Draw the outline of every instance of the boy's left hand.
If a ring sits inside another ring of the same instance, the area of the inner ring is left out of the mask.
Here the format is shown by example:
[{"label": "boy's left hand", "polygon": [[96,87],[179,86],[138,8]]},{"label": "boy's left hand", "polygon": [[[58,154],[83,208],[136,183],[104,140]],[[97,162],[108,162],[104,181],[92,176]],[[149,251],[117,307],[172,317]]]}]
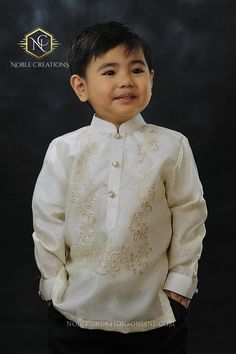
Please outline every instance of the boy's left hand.
[{"label": "boy's left hand", "polygon": [[186,309],[188,308],[191,301],[192,300],[188,298],[174,292],[169,290],[165,290],[166,293],[168,297],[169,297],[181,303]]}]

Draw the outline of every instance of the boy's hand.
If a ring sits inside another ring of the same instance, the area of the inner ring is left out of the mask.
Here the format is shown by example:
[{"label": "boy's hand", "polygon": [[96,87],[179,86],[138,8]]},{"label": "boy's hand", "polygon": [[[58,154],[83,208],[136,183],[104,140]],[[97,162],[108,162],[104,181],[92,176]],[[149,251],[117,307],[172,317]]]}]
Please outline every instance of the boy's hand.
[{"label": "boy's hand", "polygon": [[174,292],[169,290],[165,290],[166,293],[168,297],[169,297],[179,302],[180,303],[187,309],[189,306],[191,299],[188,298]]}]

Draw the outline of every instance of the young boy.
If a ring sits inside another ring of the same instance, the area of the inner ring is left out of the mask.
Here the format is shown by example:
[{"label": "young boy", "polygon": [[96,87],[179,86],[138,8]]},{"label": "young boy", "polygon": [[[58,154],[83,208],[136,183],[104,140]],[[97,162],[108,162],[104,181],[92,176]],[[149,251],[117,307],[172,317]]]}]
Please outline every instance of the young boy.
[{"label": "young boy", "polygon": [[72,43],[69,53],[71,76],[70,83],[80,101],[89,103],[95,112],[89,125],[54,139],[49,146],[35,187],[32,204],[34,228],[35,257],[41,276],[38,294],[49,303],[49,353],[117,353],[123,350],[139,353],[185,353],[187,334],[187,310],[190,300],[197,291],[197,269],[202,247],[207,211],[202,188],[194,158],[187,138],[179,132],[146,122],[140,114],[148,104],[151,98],[154,73],[151,60],[151,52],[146,42],[123,23],[113,22],[101,23],[85,29]]}]

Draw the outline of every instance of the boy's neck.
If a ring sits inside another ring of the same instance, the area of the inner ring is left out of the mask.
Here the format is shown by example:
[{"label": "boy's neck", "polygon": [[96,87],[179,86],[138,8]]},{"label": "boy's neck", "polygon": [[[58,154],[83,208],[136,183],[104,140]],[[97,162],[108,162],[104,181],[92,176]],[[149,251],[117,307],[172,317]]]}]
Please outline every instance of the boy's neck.
[{"label": "boy's neck", "polygon": [[102,117],[98,117],[100,118],[111,123],[112,123],[116,126],[117,130],[118,133],[119,131],[119,127],[120,129],[121,124],[125,123],[127,121],[132,120],[130,119],[135,118],[133,117],[129,118],[124,121],[122,121],[120,122],[107,119],[106,119]]}]

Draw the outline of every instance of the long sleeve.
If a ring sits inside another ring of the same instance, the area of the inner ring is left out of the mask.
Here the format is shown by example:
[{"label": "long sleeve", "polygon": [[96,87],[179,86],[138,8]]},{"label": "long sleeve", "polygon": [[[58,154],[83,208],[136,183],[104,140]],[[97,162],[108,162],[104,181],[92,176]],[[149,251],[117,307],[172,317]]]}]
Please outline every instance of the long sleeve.
[{"label": "long sleeve", "polygon": [[166,179],[166,194],[169,207],[172,217],[172,238],[168,253],[169,259],[169,272],[163,288],[170,290],[187,297],[191,298],[196,290],[198,279],[197,280],[198,261],[201,255],[202,249],[202,241],[206,232],[204,223],[207,216],[207,210],[206,203],[203,197],[203,191],[193,154],[187,138],[182,135],[181,145],[179,151],[177,160],[174,168],[169,169]]},{"label": "long sleeve", "polygon": [[54,282],[57,275],[60,270],[64,265],[66,261],[66,252],[63,232],[65,216],[65,193],[66,177],[60,154],[57,150],[57,146],[54,139],[49,146],[43,162],[43,165],[35,185],[32,202],[33,222],[34,231],[33,236],[36,263],[41,273],[41,277],[39,287],[39,294],[46,300],[51,299],[51,295]]}]

